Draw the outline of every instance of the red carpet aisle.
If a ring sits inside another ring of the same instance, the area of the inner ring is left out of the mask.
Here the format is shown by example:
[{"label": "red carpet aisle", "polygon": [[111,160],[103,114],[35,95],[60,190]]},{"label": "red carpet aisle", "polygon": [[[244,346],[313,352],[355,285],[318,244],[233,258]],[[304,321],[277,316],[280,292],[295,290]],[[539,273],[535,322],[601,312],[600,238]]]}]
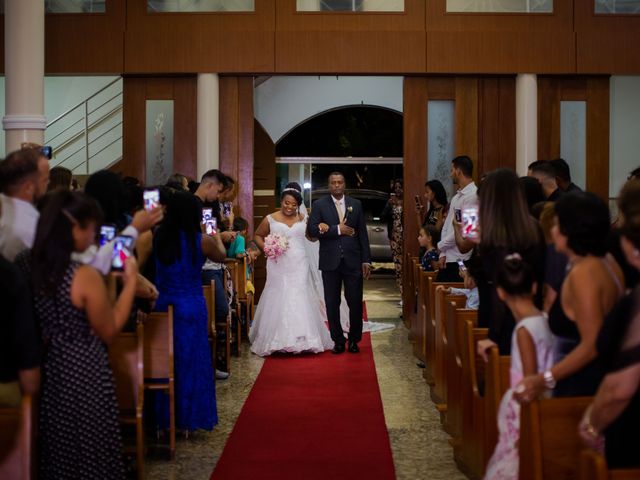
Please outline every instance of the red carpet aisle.
[{"label": "red carpet aisle", "polygon": [[245,404],[221,457],[211,478],[217,480],[254,478],[287,480],[340,479],[395,479],[392,455],[383,412],[369,334],[365,334],[360,344],[361,354],[334,355],[329,352],[320,355],[276,356],[267,359]]}]

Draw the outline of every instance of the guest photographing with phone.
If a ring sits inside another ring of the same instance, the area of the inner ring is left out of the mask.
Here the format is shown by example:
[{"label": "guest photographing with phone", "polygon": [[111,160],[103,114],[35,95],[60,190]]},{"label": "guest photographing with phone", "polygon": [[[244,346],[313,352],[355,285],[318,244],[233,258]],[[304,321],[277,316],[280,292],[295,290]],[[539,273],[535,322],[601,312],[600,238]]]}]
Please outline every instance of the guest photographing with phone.
[{"label": "guest photographing with phone", "polygon": [[462,222],[462,210],[477,206],[477,188],[472,178],[473,170],[473,164],[469,156],[459,156],[453,159],[451,167],[451,178],[457,191],[451,199],[450,210],[454,215],[448,214],[444,223],[441,239],[437,246],[440,253],[440,269],[436,278],[436,282],[461,282],[463,278],[459,276],[458,260],[468,260],[471,256],[471,252],[462,253],[456,243],[455,232],[453,222],[455,216],[456,222]]}]

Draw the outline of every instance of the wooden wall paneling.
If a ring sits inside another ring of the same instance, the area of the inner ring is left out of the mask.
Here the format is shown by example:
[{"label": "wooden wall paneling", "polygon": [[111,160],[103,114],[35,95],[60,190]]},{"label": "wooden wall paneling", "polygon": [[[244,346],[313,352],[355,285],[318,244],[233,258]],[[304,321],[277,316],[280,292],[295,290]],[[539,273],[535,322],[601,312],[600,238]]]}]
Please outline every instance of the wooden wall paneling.
[{"label": "wooden wall paneling", "polygon": [[281,0],[276,3],[276,72],[342,73],[420,73],[425,71],[426,34],[425,29],[425,2],[421,0],[405,0],[405,11],[393,13],[375,12],[362,13],[344,12],[296,12],[296,0]]},{"label": "wooden wall paneling", "polygon": [[274,36],[275,24],[275,0],[255,0],[255,12],[187,13],[147,13],[145,0],[127,0],[127,23],[124,48],[124,68],[127,73],[151,73],[155,72],[178,73],[205,72],[274,72],[275,46]]},{"label": "wooden wall paneling", "polygon": [[238,95],[239,95],[238,81],[238,77],[228,76],[224,76],[219,78],[219,136],[220,140],[219,147],[219,168],[225,173],[232,176],[233,178],[237,178],[237,169],[239,126]]},{"label": "wooden wall paneling", "polygon": [[174,117],[174,171],[182,174],[199,181],[197,177],[197,76],[191,76],[189,77],[177,77],[172,79],[173,83]]},{"label": "wooden wall paneling", "polygon": [[538,159],[544,159],[549,160],[560,156],[560,105],[561,91],[559,83],[559,79],[552,77],[546,77],[538,76]]},{"label": "wooden wall paneling", "polygon": [[253,126],[254,122],[253,105],[253,77],[229,77],[220,77],[220,109],[219,113],[220,127],[220,170],[236,179],[238,187],[238,193],[236,202],[239,208],[239,214],[249,222],[249,231],[253,232],[253,172],[254,162],[253,151],[254,135]]},{"label": "wooden wall paneling", "polygon": [[[257,226],[265,216],[275,211],[276,207],[275,191],[276,179],[275,148],[275,144],[264,129],[257,120],[254,120],[254,170],[253,174],[254,196],[254,211],[253,218],[254,226]],[[266,281],[266,262],[263,255],[257,261],[254,271],[254,276],[256,291],[256,301],[258,300]]]},{"label": "wooden wall paneling", "polygon": [[253,233],[254,229],[253,216],[253,196],[254,184],[253,180],[254,160],[254,125],[253,94],[254,90],[253,77],[241,77],[239,81],[239,122],[238,155],[237,179],[238,185],[238,203],[241,214],[249,223],[249,232]]},{"label": "wooden wall paneling", "polygon": [[426,5],[427,51],[427,73],[503,73],[526,72],[549,73],[574,73],[576,68],[575,53],[575,35],[573,31],[573,1],[554,2],[554,14],[476,14],[446,13],[446,0],[430,0]]},{"label": "wooden wall paneling", "polygon": [[478,99],[479,101],[478,80],[476,77],[455,77],[455,149],[456,155],[466,155],[470,157],[474,164],[474,178],[477,183],[478,172],[479,150],[478,127]]},{"label": "wooden wall paneling", "polygon": [[479,132],[478,177],[485,173],[501,167],[515,169],[516,144],[515,139],[515,77],[482,77],[480,81],[479,108]]},{"label": "wooden wall paneling", "polygon": [[146,90],[146,78],[126,77],[123,80],[123,158],[120,164],[122,175],[131,176],[141,179],[145,177],[145,160],[146,156],[145,133],[145,112]]},{"label": "wooden wall paneling", "polygon": [[635,75],[640,74],[640,49],[636,48],[640,26],[640,15],[595,15],[594,10],[594,1],[574,1],[574,8],[575,28],[577,41],[576,56],[576,73],[605,74],[618,74]]},{"label": "wooden wall paneling", "polygon": [[45,74],[122,74],[124,67],[124,41],[126,18],[126,2],[119,0],[106,0],[106,10],[104,14],[45,14]]},{"label": "wooden wall paneling", "polygon": [[[405,199],[411,199],[415,195],[421,195],[424,191],[424,184],[428,177],[427,165],[427,89],[428,83],[425,77],[405,77],[403,85],[403,148],[404,154],[403,167]],[[417,256],[419,249],[417,241],[418,230],[413,209],[406,207],[404,211],[404,242],[403,251]],[[403,318],[410,319],[413,314],[416,301],[414,293],[405,288],[403,302]],[[409,277],[413,274],[409,264],[403,268],[403,285],[410,285]]]},{"label": "wooden wall paneling", "polygon": [[587,143],[586,148],[587,164],[586,181],[588,190],[597,194],[607,202],[609,197],[609,168],[610,162],[609,157],[610,131],[610,102],[609,77],[589,77],[586,81],[587,118],[586,133]]},{"label": "wooden wall paneling", "polygon": [[195,75],[186,77],[125,77],[123,83],[123,158],[118,167],[118,171],[125,175],[130,175],[140,179],[145,182],[146,170],[146,100],[174,100],[174,148],[173,153],[174,171],[182,173],[195,178],[196,172],[197,131],[196,125],[197,91],[197,81]]}]

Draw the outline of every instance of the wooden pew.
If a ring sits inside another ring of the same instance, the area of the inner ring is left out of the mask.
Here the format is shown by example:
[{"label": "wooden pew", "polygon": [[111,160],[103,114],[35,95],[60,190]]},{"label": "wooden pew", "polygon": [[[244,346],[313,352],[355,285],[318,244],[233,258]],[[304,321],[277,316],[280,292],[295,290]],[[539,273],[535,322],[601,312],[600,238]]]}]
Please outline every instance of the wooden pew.
[{"label": "wooden pew", "polygon": [[14,408],[0,408],[0,479],[23,480],[28,480],[35,478],[34,431],[34,422],[35,412],[34,401],[31,395],[22,395],[21,406]]},{"label": "wooden pew", "polygon": [[582,450],[580,460],[580,480],[636,480],[640,479],[640,468],[630,469],[608,469],[606,459],[600,454],[591,450]]},{"label": "wooden pew", "polygon": [[578,434],[578,426],[586,408],[592,401],[593,397],[567,397],[536,400],[527,405],[523,405],[521,412],[521,425],[519,449],[520,455],[520,467],[519,476],[520,480],[565,479],[576,478],[579,474],[580,454],[584,446]]},{"label": "wooden pew", "polygon": [[210,285],[203,286],[203,291],[208,313],[208,337],[212,352],[212,359],[214,370],[214,376],[217,361],[218,343],[224,346],[224,355],[227,372],[231,373],[231,358],[232,344],[231,326],[227,317],[222,321],[217,323],[215,314],[216,300],[216,285],[213,279]]},{"label": "wooden pew", "polygon": [[485,467],[489,460],[496,446],[499,434],[497,426],[497,416],[501,400],[505,393],[510,387],[510,368],[511,356],[501,356],[497,347],[491,347],[488,352],[488,359],[485,376]]},{"label": "wooden pew", "polygon": [[488,328],[474,328],[474,322],[466,320],[463,327],[462,372],[462,440],[461,445],[454,445],[454,458],[460,470],[472,479],[480,478],[483,474],[485,453],[484,435],[485,421],[484,412],[485,408],[483,396],[481,392],[481,386],[484,382],[485,367],[484,360],[476,354],[476,345],[478,341],[488,337]]},{"label": "wooden pew", "polygon": [[235,327],[236,334],[235,334],[237,345],[235,353],[238,357],[240,354],[240,349],[242,342],[242,329],[239,306],[238,299],[238,290],[240,282],[240,270],[238,260],[234,259],[226,259],[225,264],[231,276],[233,287],[233,302],[230,309],[235,311],[236,317],[235,325],[232,319],[231,326],[232,335]]},{"label": "wooden pew", "polygon": [[436,354],[434,366],[434,385],[432,388],[436,397],[440,399],[439,411],[441,412],[443,421],[446,422],[447,386],[447,363],[448,359],[447,355],[448,341],[446,330],[446,313],[449,300],[444,300],[449,298],[462,308],[466,303],[466,297],[463,295],[452,296],[443,290],[436,287],[434,291],[434,311],[436,339]]},{"label": "wooden pew", "polygon": [[[431,399],[437,404],[443,404],[444,392],[442,378],[444,374],[444,350],[441,341],[443,327],[441,317],[436,315],[436,307],[435,292],[438,286],[462,288],[464,284],[457,282],[435,282],[435,275],[433,279],[429,279],[429,283],[427,291],[428,296],[425,300],[427,310],[426,327],[426,355],[429,372],[433,381],[431,385]],[[438,385],[438,377],[441,380]]]},{"label": "wooden pew", "polygon": [[[245,256],[242,261],[239,262],[238,287],[237,293],[238,313],[239,318],[241,318],[242,309],[244,306],[245,318],[244,332],[247,339],[249,338],[250,327],[253,320],[254,310],[254,303],[253,294],[247,294],[247,277],[248,257]],[[251,270],[251,280],[253,284],[253,270]]]},{"label": "wooden pew", "polygon": [[144,325],[145,340],[144,347],[144,389],[165,391],[169,397],[169,446],[171,459],[175,459],[175,437],[176,433],[175,420],[175,396],[174,373],[174,350],[173,327],[173,306],[169,305],[168,312],[155,312],[148,315]]},{"label": "wooden pew", "polygon": [[144,437],[143,416],[144,394],[144,375],[143,362],[144,328],[142,323],[138,323],[136,333],[120,333],[109,346],[109,357],[115,381],[116,395],[120,412],[119,417],[120,423],[124,425],[134,425],[136,433],[135,451],[137,470],[137,478],[140,480],[144,479]]},{"label": "wooden pew", "polygon": [[446,432],[453,437],[454,441],[459,440],[461,433],[461,420],[462,416],[461,391],[462,370],[461,353],[461,339],[456,339],[456,322],[468,319],[475,320],[476,311],[463,309],[466,302],[466,297],[457,295],[447,295],[444,299],[443,303],[446,308],[445,319],[445,335],[443,335],[445,360],[445,372],[446,412],[444,416],[443,427]]},{"label": "wooden pew", "polygon": [[435,272],[425,272],[420,268],[417,279],[417,313],[412,321],[411,328],[413,343],[413,353],[415,357],[426,363],[426,327],[427,305],[425,299],[428,293],[428,278],[434,279]]},{"label": "wooden pew", "polygon": [[419,266],[419,258],[407,252],[405,264],[409,270],[405,276],[407,284],[403,291],[403,303],[407,304],[403,309],[403,322],[405,326],[409,331],[408,337],[410,342],[414,342],[414,335],[412,327],[416,318],[415,308],[418,301],[417,296],[418,294],[417,289],[418,287],[416,278],[417,266]]}]

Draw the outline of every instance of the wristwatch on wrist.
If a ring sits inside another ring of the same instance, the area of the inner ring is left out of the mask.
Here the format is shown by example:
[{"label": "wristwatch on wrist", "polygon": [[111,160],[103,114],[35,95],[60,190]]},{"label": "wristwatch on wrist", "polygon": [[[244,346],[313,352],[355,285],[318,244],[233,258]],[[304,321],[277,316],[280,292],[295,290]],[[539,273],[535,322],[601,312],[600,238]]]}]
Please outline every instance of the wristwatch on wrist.
[{"label": "wristwatch on wrist", "polygon": [[543,373],[544,383],[545,383],[545,387],[550,390],[554,389],[557,383],[551,371],[552,370],[548,370]]}]

